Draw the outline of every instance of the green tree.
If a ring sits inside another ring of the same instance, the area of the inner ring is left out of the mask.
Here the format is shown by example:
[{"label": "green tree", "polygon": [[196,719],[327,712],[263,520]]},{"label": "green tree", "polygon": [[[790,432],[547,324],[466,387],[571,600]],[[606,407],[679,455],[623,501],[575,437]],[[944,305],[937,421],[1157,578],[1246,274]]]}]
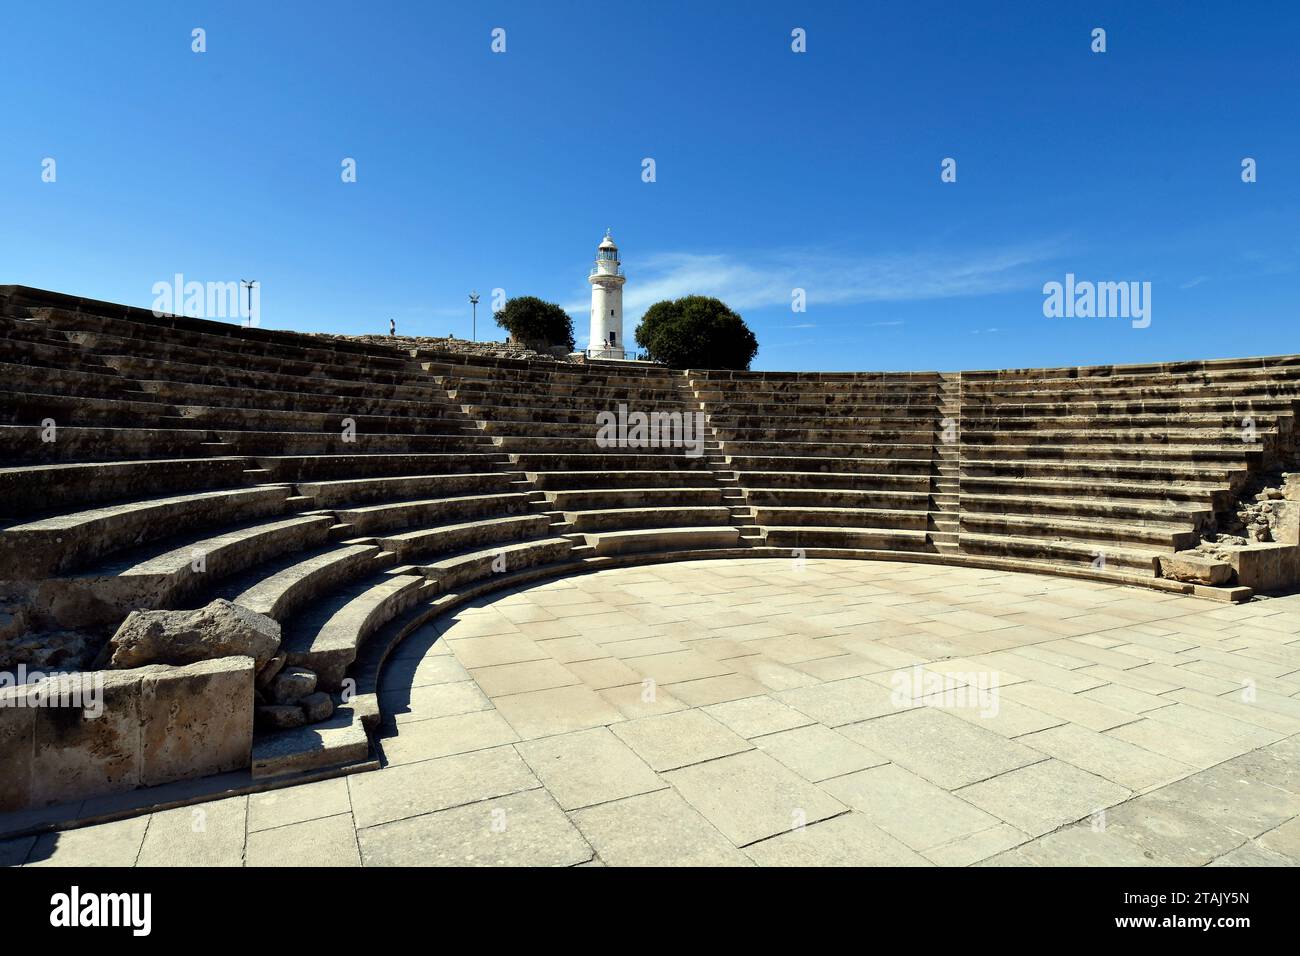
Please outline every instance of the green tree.
[{"label": "green tree", "polygon": [[507,330],[516,341],[533,348],[545,348],[557,345],[565,345],[571,352],[575,346],[572,318],[558,305],[532,296],[522,296],[507,300],[502,309],[494,314],[495,323]]},{"label": "green tree", "polygon": [[674,300],[659,301],[646,311],[636,331],[636,342],[648,351],[650,358],[673,368],[722,369],[747,370],[758,349],[757,340],[742,318],[717,298],[702,296],[687,296]]}]

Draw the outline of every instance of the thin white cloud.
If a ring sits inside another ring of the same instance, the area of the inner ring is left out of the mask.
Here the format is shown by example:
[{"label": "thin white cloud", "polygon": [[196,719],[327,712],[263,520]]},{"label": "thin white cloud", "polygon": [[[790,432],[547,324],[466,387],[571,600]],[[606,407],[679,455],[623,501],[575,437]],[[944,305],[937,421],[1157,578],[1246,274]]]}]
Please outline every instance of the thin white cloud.
[{"label": "thin white cloud", "polygon": [[[1032,267],[1060,254],[1055,241],[972,252],[937,250],[878,256],[855,257],[812,250],[787,251],[741,257],[735,254],[678,252],[657,254],[628,264],[629,278],[625,293],[625,317],[635,322],[653,302],[693,294],[716,296],[738,310],[782,306],[789,307],[795,289],[804,289],[808,306],[912,301],[989,295],[1026,288],[1038,288],[1042,275]],[[590,302],[583,300],[564,306],[575,317],[588,314]]]}]

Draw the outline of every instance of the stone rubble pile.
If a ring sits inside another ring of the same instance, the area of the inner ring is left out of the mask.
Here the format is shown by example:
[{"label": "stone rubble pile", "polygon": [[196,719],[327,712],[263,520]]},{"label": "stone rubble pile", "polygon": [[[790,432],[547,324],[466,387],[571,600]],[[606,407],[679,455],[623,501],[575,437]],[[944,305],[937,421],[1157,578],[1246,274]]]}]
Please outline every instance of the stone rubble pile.
[{"label": "stone rubble pile", "polygon": [[328,719],[334,712],[334,699],[327,693],[317,690],[317,674],[309,669],[288,665],[288,655],[281,650],[281,627],[274,619],[223,599],[217,599],[197,610],[132,611],[101,651],[95,666],[107,669],[137,668],[152,664],[184,665],[236,656],[253,658],[255,673],[254,705],[257,726],[270,730],[296,728]]}]

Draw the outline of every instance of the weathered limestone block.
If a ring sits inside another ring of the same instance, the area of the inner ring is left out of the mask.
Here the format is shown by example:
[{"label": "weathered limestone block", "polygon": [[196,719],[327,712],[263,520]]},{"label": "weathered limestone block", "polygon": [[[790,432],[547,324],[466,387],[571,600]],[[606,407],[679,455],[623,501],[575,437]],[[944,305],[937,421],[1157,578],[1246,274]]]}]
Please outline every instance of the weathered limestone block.
[{"label": "weathered limestone block", "polygon": [[1176,554],[1159,556],[1160,576],[1171,580],[1216,586],[1229,584],[1234,574],[1232,565],[1220,561],[1187,554]]},{"label": "weathered limestone block", "polygon": [[226,772],[249,766],[253,734],[253,711],[254,659],[242,656],[197,663],[182,667],[151,667],[142,669],[141,715],[142,785],[148,786],[178,780]]},{"label": "weathered limestone block", "polygon": [[106,666],[115,669],[138,667],[150,664],[186,665],[200,661],[235,656],[252,656],[259,670],[278,653],[280,642],[280,626],[275,620],[219,598],[200,610],[191,611],[134,611],[127,617],[101,654]]},{"label": "weathered limestone block", "polygon": [[20,809],[30,805],[34,749],[34,710],[13,705],[21,688],[7,688],[0,691],[0,813]]},{"label": "weathered limestone block", "polygon": [[247,767],[252,759],[254,661],[248,657],[231,657],[184,666],[153,665],[138,669],[57,674],[38,682],[0,690],[0,811],[43,806]]},{"label": "weathered limestone block", "polygon": [[1240,584],[1263,592],[1289,590],[1300,583],[1300,546],[1282,543],[1270,543],[1256,545],[1233,552],[1229,557]]},{"label": "weathered limestone block", "polygon": [[67,673],[47,679],[47,690],[71,701],[74,694],[82,694],[83,705],[87,700],[87,688],[94,693],[90,706],[42,706],[34,708],[34,755],[30,804],[38,806],[136,788],[141,782],[141,675],[136,671]]}]

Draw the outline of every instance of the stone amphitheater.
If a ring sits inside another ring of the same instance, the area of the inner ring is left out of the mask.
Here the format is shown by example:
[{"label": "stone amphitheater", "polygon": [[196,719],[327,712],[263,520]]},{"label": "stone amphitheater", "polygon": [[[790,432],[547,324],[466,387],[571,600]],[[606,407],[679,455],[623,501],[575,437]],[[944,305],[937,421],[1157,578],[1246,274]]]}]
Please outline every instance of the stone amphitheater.
[{"label": "stone amphitheater", "polygon": [[[1295,419],[1300,397],[1300,355],[1129,366],[918,373],[678,372],[642,363],[573,362],[237,327],[21,287],[1,286],[0,671],[45,674],[0,690],[0,861],[8,864],[773,863],[1292,863],[1300,861],[1300,625]],[[703,444],[598,441],[598,420],[621,407],[688,424],[701,414]],[[23,705],[32,690],[95,677],[103,712]],[[991,674],[999,697],[951,702]]]}]

